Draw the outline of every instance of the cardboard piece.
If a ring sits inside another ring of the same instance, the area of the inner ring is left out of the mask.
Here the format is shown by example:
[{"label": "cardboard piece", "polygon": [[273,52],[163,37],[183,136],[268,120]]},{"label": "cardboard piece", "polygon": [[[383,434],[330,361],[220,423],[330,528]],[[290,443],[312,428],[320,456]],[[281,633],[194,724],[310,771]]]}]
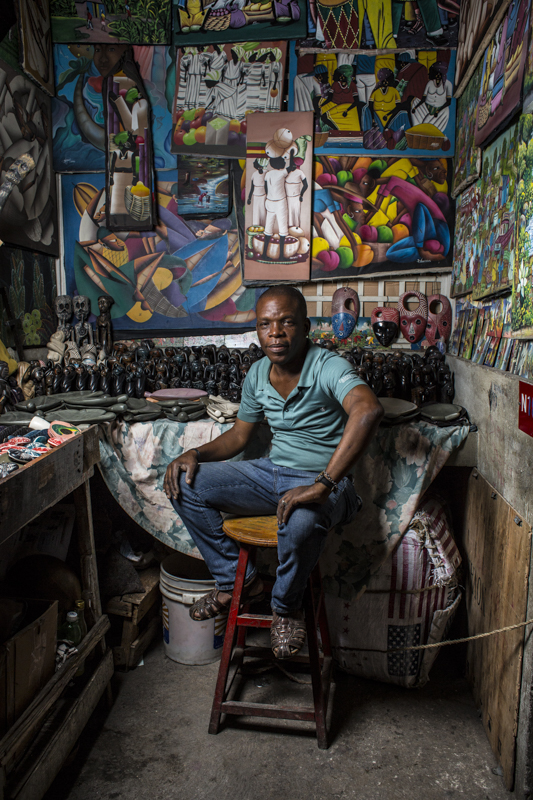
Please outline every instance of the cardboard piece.
[{"label": "cardboard piece", "polygon": [[53,675],[54,671],[57,631],[58,603],[42,600],[28,600],[34,620],[0,647],[0,735],[4,734],[17,720],[39,691]]}]

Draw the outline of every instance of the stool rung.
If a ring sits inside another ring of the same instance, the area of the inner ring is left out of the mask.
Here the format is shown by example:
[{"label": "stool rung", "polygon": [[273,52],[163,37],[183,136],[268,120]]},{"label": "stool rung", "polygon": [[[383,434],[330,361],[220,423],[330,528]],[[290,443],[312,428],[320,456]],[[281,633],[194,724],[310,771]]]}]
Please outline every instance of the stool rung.
[{"label": "stool rung", "polygon": [[228,714],[237,715],[246,715],[259,716],[273,718],[288,719],[304,721],[315,721],[315,713],[314,708],[308,707],[295,707],[236,701],[226,701],[221,704],[220,711]]},{"label": "stool rung", "polygon": [[237,616],[236,624],[240,626],[253,627],[270,628],[272,621],[272,615],[267,615],[244,613]]}]

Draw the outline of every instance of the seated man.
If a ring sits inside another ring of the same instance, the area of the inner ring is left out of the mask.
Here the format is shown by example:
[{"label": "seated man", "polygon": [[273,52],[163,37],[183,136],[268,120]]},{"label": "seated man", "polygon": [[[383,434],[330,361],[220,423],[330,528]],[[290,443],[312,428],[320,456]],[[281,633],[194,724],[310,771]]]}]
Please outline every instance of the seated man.
[{"label": "seated man", "polygon": [[[239,546],[223,533],[221,511],[241,515],[278,515],[278,565],[272,595],[273,622],[271,628],[271,645],[276,658],[295,656],[305,641],[302,605],[306,582],[325,545],[328,530],[353,518],[361,505],[349,472],[373,437],[384,411],[370,388],[355,373],[347,360],[308,341],[309,325],[305,299],[298,290],[282,285],[269,288],[257,302],[257,333],[266,357],[253,364],[245,379],[240,407],[234,427],[210,443],[184,453],[168,466],[163,487],[204,558],[217,587],[192,605],[189,613],[194,621],[214,617],[231,604]],[[265,416],[272,431],[272,448],[269,458],[226,463],[230,459],[243,451]],[[243,597],[250,602],[263,598],[263,585],[253,565],[249,562]]]}]

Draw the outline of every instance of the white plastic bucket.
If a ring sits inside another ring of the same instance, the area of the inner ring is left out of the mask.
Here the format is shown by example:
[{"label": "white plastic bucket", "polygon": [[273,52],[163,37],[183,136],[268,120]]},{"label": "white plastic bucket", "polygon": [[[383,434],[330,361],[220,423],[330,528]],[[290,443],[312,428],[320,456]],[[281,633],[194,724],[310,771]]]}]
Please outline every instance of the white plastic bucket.
[{"label": "white plastic bucket", "polygon": [[189,607],[198,599],[214,588],[215,584],[203,561],[188,558],[186,563],[180,554],[168,556],[161,564],[160,587],[162,599],[163,633],[165,652],[170,659],[182,664],[195,665],[205,665],[220,659],[221,655],[227,618],[227,614],[203,621],[193,621],[189,615]]}]

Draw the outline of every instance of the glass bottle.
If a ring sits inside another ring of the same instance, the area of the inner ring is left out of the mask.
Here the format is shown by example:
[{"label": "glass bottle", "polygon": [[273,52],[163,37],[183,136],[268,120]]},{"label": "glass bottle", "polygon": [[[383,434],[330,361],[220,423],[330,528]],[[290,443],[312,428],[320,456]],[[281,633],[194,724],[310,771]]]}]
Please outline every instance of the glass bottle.
[{"label": "glass bottle", "polygon": [[84,614],[85,614],[85,604],[84,600],[78,600],[75,605],[76,610],[78,615],[78,620],[82,635],[82,639],[86,636],[88,631],[86,622]]}]

